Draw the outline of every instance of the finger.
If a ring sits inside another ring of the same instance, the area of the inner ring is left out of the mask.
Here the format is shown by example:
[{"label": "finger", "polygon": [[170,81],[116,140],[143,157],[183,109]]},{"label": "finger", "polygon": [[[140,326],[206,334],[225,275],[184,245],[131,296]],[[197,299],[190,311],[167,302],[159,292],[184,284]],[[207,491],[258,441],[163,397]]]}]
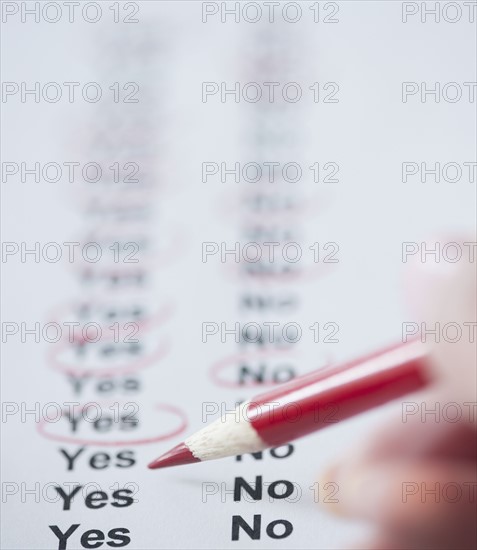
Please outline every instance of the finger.
[{"label": "finger", "polygon": [[[476,402],[477,369],[477,264],[472,256],[464,256],[455,263],[443,261],[438,263],[429,260],[424,262],[418,255],[412,257],[409,263],[408,284],[408,301],[412,302],[415,319],[420,328],[421,340],[429,346],[431,357],[438,383],[456,400]],[[467,250],[465,243],[472,244],[466,241],[456,241],[461,250]],[[475,254],[475,248],[471,249],[470,253]],[[477,427],[477,417],[473,422]]]},{"label": "finger", "polygon": [[475,410],[456,403],[452,406],[452,415],[449,400],[441,397],[437,394],[423,394],[411,397],[396,406],[396,410],[364,441],[356,447],[346,458],[346,464],[354,468],[364,465],[390,459],[396,460],[399,458],[408,460],[434,456],[462,458],[477,458],[477,442],[474,431],[465,422],[455,421],[457,415],[453,413],[457,410],[461,418],[475,414]]},{"label": "finger", "polygon": [[456,550],[475,550],[476,544],[475,535],[471,533],[466,536],[462,533],[455,535],[453,534],[449,537],[435,537],[431,532],[428,536],[415,538],[390,532],[384,532],[370,540],[356,543],[346,546],[347,550],[447,550],[451,549]]},{"label": "finger", "polygon": [[[477,486],[477,474],[474,462],[441,462],[437,461],[409,462],[396,461],[376,464],[370,464],[353,469],[347,465],[342,470],[338,469],[329,473],[330,478],[338,485],[337,503],[333,507],[334,513],[372,521],[389,531],[408,534],[416,538],[431,531],[439,537],[451,533],[467,532],[471,526],[475,531],[475,517]],[[319,482],[326,484],[326,479]]]}]

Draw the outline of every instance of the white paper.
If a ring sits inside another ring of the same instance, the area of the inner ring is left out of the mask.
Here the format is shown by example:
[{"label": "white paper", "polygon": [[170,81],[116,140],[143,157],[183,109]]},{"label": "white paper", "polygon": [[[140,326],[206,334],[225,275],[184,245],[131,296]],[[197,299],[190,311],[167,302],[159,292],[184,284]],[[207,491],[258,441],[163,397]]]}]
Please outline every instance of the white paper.
[{"label": "white paper", "polygon": [[[236,2],[84,2],[71,13],[65,3],[3,2],[2,81],[14,84],[3,89],[2,206],[2,487],[1,544],[4,549],[109,548],[340,548],[366,539],[367,527],[327,515],[317,501],[339,498],[339,486],[318,487],[318,474],[331,462],[344,459],[383,418],[383,411],[374,411],[258,457],[248,456],[154,471],[146,465],[223,411],[280,381],[402,339],[402,323],[413,320],[404,306],[402,243],[421,243],[437,235],[468,234],[475,225],[475,103],[475,69],[475,27],[463,2],[460,21],[421,22],[420,3],[378,2],[280,3],[270,23],[270,3],[241,3],[237,17],[225,14]],[[455,163],[464,171],[457,182],[451,165],[441,181],[420,181],[421,171],[402,182],[403,162],[408,168]],[[265,343],[236,343],[232,328],[249,323],[251,340],[259,326]],[[261,500],[243,490],[234,502],[234,488],[242,479],[251,485],[264,483]],[[424,82],[439,83],[439,102],[412,90]],[[89,340],[100,326],[100,341],[79,346],[78,338],[89,322]],[[234,516],[249,526],[233,541]],[[264,163],[276,163],[275,182],[269,182]],[[221,170],[239,163],[238,182]],[[290,498],[272,497],[289,486],[279,480],[294,484]],[[63,546],[57,534],[77,525]],[[246,243],[259,243],[263,261],[251,262],[257,248]],[[256,164],[264,170],[260,183],[252,183]],[[79,487],[69,506],[56,488],[68,495]],[[262,372],[265,385],[249,383]],[[402,98],[404,82],[410,83],[406,103]],[[75,342],[70,343],[68,328],[75,327]],[[241,262],[229,253],[237,245]],[[69,406],[75,413],[73,422],[65,413]],[[403,23],[404,4],[412,5]],[[303,173],[294,183],[296,165]],[[270,322],[276,329],[269,343]]]}]

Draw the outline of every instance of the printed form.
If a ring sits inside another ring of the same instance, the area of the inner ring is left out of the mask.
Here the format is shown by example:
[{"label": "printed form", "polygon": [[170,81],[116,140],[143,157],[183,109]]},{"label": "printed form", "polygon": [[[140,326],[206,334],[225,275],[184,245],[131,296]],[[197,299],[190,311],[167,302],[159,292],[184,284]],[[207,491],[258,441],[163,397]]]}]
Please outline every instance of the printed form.
[{"label": "printed form", "polygon": [[[423,241],[436,234],[466,235],[475,220],[475,139],[471,112],[475,103],[475,53],[467,47],[472,40],[471,3],[457,3],[462,17],[451,24],[453,11],[442,13],[439,21],[422,21],[421,3],[377,2],[41,2],[2,2],[2,119],[2,296],[1,547],[7,549],[90,549],[303,548],[338,549],[365,539],[369,527],[328,514],[324,509],[339,505],[341,487],[334,479],[322,484],[319,475],[330,463],[346,460],[347,453],[403,404],[397,403],[336,425],[333,407],[320,412],[331,426],[306,438],[259,453],[161,470],[148,470],[148,463],[205,425],[256,394],[303,373],[331,365],[416,334],[418,324],[408,309],[402,279],[407,259],[422,252]],[[447,259],[469,250],[446,247]]]}]

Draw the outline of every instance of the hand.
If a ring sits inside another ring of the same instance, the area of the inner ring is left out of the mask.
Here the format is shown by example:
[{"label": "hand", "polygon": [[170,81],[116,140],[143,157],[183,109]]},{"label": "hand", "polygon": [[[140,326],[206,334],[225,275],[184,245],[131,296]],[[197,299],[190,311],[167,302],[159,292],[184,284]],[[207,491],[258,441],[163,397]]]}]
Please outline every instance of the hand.
[{"label": "hand", "polygon": [[[359,448],[351,449],[341,464],[333,465],[323,477],[321,484],[331,480],[339,485],[339,503],[328,507],[336,513],[352,518],[368,520],[376,527],[376,539],[355,547],[364,550],[435,549],[456,550],[477,548],[477,413],[476,274],[475,263],[433,265],[434,274],[421,275],[423,284],[416,284],[417,275],[413,274],[414,303],[418,302],[420,318],[426,328],[434,328],[439,321],[441,330],[448,323],[455,323],[463,329],[459,340],[452,342],[459,333],[452,324],[439,343],[433,343],[436,336],[428,334],[425,340],[429,342],[433,383],[425,392],[404,398],[402,410],[389,420]],[[437,409],[437,414],[424,413]]]}]

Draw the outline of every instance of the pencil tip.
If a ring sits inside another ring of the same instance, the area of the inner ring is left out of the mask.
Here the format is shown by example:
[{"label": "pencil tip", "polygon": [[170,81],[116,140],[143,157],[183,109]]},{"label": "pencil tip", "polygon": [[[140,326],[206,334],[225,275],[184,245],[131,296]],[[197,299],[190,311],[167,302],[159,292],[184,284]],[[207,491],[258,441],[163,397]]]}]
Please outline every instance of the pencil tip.
[{"label": "pencil tip", "polygon": [[200,460],[194,456],[188,447],[183,443],[181,443],[166,453],[162,455],[149,464],[147,468],[154,469],[182,465],[196,462],[200,462]]}]

